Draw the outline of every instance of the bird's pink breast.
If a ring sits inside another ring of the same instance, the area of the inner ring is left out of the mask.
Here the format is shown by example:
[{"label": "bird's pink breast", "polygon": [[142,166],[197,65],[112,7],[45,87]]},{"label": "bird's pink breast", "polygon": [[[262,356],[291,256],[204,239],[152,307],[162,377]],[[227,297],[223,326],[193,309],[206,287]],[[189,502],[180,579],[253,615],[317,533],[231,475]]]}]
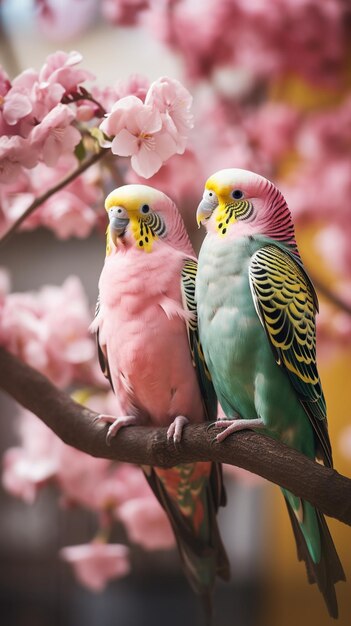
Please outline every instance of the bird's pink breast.
[{"label": "bird's pink breast", "polygon": [[107,258],[101,276],[99,285],[101,307],[100,342],[105,343],[114,388],[119,400],[123,414],[138,413],[147,422],[167,425],[179,414],[185,415],[191,422],[199,422],[204,419],[202,403],[195,372],[190,355],[185,322],[182,312],[180,280],[184,256],[179,252],[167,246],[164,251],[160,249],[149,254],[133,250]]}]

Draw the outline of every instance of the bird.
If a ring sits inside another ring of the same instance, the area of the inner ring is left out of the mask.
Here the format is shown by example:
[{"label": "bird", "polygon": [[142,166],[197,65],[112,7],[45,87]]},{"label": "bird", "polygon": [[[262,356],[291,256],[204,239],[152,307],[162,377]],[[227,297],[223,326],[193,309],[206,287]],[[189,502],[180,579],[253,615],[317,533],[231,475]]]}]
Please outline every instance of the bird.
[{"label": "bird", "polygon": [[[187,423],[195,424],[215,419],[217,414],[217,399],[203,357],[198,337],[195,298],[196,257],[181,216],[174,202],[162,192],[147,185],[133,184],[120,186],[107,196],[105,204],[109,222],[106,237],[106,257],[100,277],[96,311],[91,330],[96,333],[100,366],[116,395],[120,406],[120,415],[100,415],[97,420],[108,425],[107,438],[108,443],[124,427],[136,425],[147,426],[167,426],[167,438],[177,446],[181,440],[183,430]],[[229,579],[229,561],[221,539],[216,517],[219,506],[226,504],[226,497],[220,464],[209,462],[184,463],[172,468],[142,467],[147,481],[166,513],[172,526],[185,574],[195,592],[201,596],[207,613],[211,613],[212,590],[217,575],[225,580]]]},{"label": "bird", "polygon": [[[222,429],[213,441],[221,443],[231,434],[243,429],[253,429],[278,440],[329,467],[333,465],[331,445],[328,433],[326,406],[316,362],[316,316],[318,305],[316,292],[303,264],[297,245],[292,217],[283,195],[273,183],[259,174],[238,168],[226,168],[209,176],[196,214],[198,225],[204,224],[207,232],[199,253],[195,296],[197,307],[199,336],[205,360],[219,401],[226,416],[213,424]],[[346,578],[323,514],[310,504],[282,488],[297,546],[298,559],[305,561],[309,583],[317,583],[330,615],[337,619],[338,613],[335,583]]]}]

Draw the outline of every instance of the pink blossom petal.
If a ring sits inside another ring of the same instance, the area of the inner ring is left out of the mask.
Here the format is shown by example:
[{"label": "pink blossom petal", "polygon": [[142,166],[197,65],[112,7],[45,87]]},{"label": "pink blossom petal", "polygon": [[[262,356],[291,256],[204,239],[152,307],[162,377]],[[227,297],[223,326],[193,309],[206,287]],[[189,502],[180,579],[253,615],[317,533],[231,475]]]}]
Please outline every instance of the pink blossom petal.
[{"label": "pink blossom petal", "polygon": [[142,101],[134,95],[130,95],[120,99],[114,104],[111,111],[102,122],[100,125],[100,129],[108,136],[115,136],[124,128],[128,127],[128,130],[133,133],[138,131],[138,127],[135,121],[135,114],[144,106]]},{"label": "pink blossom petal", "polygon": [[83,585],[96,592],[102,591],[109,580],[125,576],[130,572],[129,551],[126,546],[119,544],[107,544],[96,541],[89,544],[85,544],[65,547],[60,552],[62,558],[72,564],[77,580]]},{"label": "pink blossom petal", "polygon": [[117,155],[124,156],[128,156],[132,155],[136,153],[138,149],[138,139],[135,135],[131,134],[128,130],[124,128],[115,136],[112,142],[111,147],[112,152]]},{"label": "pink blossom petal", "polygon": [[191,112],[192,98],[190,93],[178,80],[164,77],[155,81],[151,84],[145,99],[145,104],[151,104],[157,108],[160,112],[164,114],[166,119],[170,127],[170,131],[186,136],[188,132],[193,126],[193,116]]},{"label": "pink blossom petal", "polygon": [[157,109],[143,104],[138,110],[136,110],[134,115],[136,123],[138,127],[143,134],[153,134],[161,130],[162,126],[162,120],[159,112]]},{"label": "pink blossom petal", "polygon": [[172,136],[165,132],[160,132],[155,135],[155,147],[156,151],[159,155],[163,162],[168,160],[172,156],[176,153],[182,153],[179,146]]},{"label": "pink blossom petal", "polygon": [[162,160],[160,156],[154,151],[148,149],[143,142],[140,148],[139,152],[131,157],[131,164],[136,173],[145,178],[149,178],[157,172],[161,168],[162,164]]},{"label": "pink blossom petal", "polygon": [[4,118],[8,125],[13,125],[17,124],[20,119],[31,113],[33,106],[29,97],[26,95],[19,92],[14,92],[14,90],[10,90],[6,97],[4,104],[3,111]]},{"label": "pink blossom petal", "polygon": [[169,521],[163,509],[156,499],[150,493],[149,497],[130,499],[123,503],[118,509],[117,515],[125,525],[130,540],[140,545],[147,550],[162,549],[168,549],[174,546],[175,540]]},{"label": "pink blossom petal", "polygon": [[[45,0],[45,2],[37,2],[37,20],[42,33],[51,41],[64,41],[77,36],[87,30],[95,21],[97,17],[97,4],[96,0],[66,0]],[[75,53],[68,65],[72,65],[80,61],[79,54]],[[74,59],[78,56],[78,60]]]},{"label": "pink blossom petal", "polygon": [[22,499],[28,503],[33,503],[41,485],[51,479],[55,474],[57,467],[55,458],[51,455],[46,457],[31,458],[25,450],[21,448],[10,448],[5,452],[4,459],[4,467],[2,477],[3,487],[14,496]]},{"label": "pink blossom petal", "polygon": [[63,353],[64,358],[69,362],[78,364],[91,359],[95,357],[95,347],[93,343],[89,337],[85,339],[80,339],[69,343],[66,349]]}]

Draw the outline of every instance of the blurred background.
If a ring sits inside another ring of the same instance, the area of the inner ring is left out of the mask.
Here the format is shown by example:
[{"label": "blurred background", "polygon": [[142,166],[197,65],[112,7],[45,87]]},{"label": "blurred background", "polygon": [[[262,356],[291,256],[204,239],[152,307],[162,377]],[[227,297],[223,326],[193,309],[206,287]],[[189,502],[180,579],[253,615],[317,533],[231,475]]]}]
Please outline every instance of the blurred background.
[{"label": "blurred background", "polygon": [[[294,216],[301,255],[320,296],[318,339],[319,368],[328,407],[330,434],[337,471],[351,475],[351,414],[347,393],[351,367],[351,88],[351,3],[347,0],[256,0],[250,3],[240,0],[2,0],[0,7],[0,62],[11,81],[26,68],[40,69],[51,52],[77,50],[83,55],[81,66],[95,74],[101,97],[107,86],[125,94],[120,86],[136,73],[150,82],[164,75],[182,80],[194,97],[194,125],[185,154],[173,156],[149,182],[165,191],[178,202],[195,247],[199,248],[202,234],[196,230],[194,214],[206,176],[223,167],[245,167],[271,178],[284,193]],[[8,398],[1,399],[1,452],[4,456],[4,486],[0,493],[0,613],[6,626],[89,626],[117,624],[123,626],[202,624],[201,609],[182,576],[175,551],[146,548],[120,520],[113,526],[111,540],[131,545],[131,572],[95,593],[78,583],[69,565],[58,554],[62,546],[89,543],[99,527],[96,507],[67,496],[63,482],[49,485],[47,467],[29,486],[13,482],[14,449],[24,449],[36,427]],[[316,623],[322,626],[332,624],[317,588],[308,585],[303,565],[297,562],[295,544],[280,489],[238,470],[226,471],[229,504],[220,514],[221,527],[232,565],[232,582],[217,587],[215,596],[216,626],[275,626]],[[56,196],[69,217],[83,201],[94,212],[82,239],[74,226],[63,233],[53,207],[47,206],[0,250],[0,264],[9,273],[1,273],[0,291],[19,295],[31,290],[44,307],[62,309],[74,298],[83,303],[79,313],[81,342],[93,313],[98,281],[105,253],[103,197],[113,186],[114,175],[95,166],[68,197]],[[337,584],[341,626],[349,625],[351,616],[351,529],[333,520],[327,520],[349,582]],[[2,231],[25,209],[28,196],[40,195],[48,181],[37,176],[22,188],[0,190]],[[62,364],[62,374],[48,373],[59,385],[77,388],[79,379],[96,384],[95,359],[88,344],[84,379],[81,364],[74,363],[74,373],[66,379],[67,363]],[[119,159],[118,172],[126,182],[141,181],[126,159]],[[24,301],[20,295],[12,303],[13,316]],[[55,324],[64,326],[68,318],[55,318]],[[51,291],[41,292],[43,285],[52,285]],[[73,275],[79,282],[64,282]],[[39,358],[37,366],[47,372]],[[39,453],[33,444],[31,454]]]}]

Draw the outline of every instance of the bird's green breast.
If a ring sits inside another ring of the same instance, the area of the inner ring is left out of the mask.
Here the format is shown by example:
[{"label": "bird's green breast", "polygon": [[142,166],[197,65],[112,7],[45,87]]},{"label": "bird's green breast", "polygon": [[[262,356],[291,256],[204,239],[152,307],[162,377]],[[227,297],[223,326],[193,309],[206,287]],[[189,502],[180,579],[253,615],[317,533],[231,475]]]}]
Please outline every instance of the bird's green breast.
[{"label": "bird's green breast", "polygon": [[286,375],[276,363],[264,329],[256,312],[249,283],[249,267],[252,255],[265,244],[258,239],[247,237],[233,241],[225,241],[214,235],[207,235],[200,252],[196,288],[200,337],[205,358],[210,371],[219,400],[228,418],[237,413],[244,419],[263,418],[270,435],[278,437],[290,445],[301,448],[300,441],[306,440],[305,451],[310,457],[314,455],[313,435],[307,418]]},{"label": "bird's green breast", "polygon": [[[259,340],[260,330],[257,324],[257,316],[251,296],[248,279],[248,270],[250,259],[255,250],[250,240],[244,239],[236,243],[220,240],[215,236],[207,235],[200,253],[196,290],[200,335],[205,357],[213,378],[222,405],[227,413],[226,400],[227,396],[231,408],[237,411],[244,417],[254,416],[252,374],[253,363],[248,354],[248,349],[257,346]],[[235,402],[233,402],[233,393],[235,393]]]}]

